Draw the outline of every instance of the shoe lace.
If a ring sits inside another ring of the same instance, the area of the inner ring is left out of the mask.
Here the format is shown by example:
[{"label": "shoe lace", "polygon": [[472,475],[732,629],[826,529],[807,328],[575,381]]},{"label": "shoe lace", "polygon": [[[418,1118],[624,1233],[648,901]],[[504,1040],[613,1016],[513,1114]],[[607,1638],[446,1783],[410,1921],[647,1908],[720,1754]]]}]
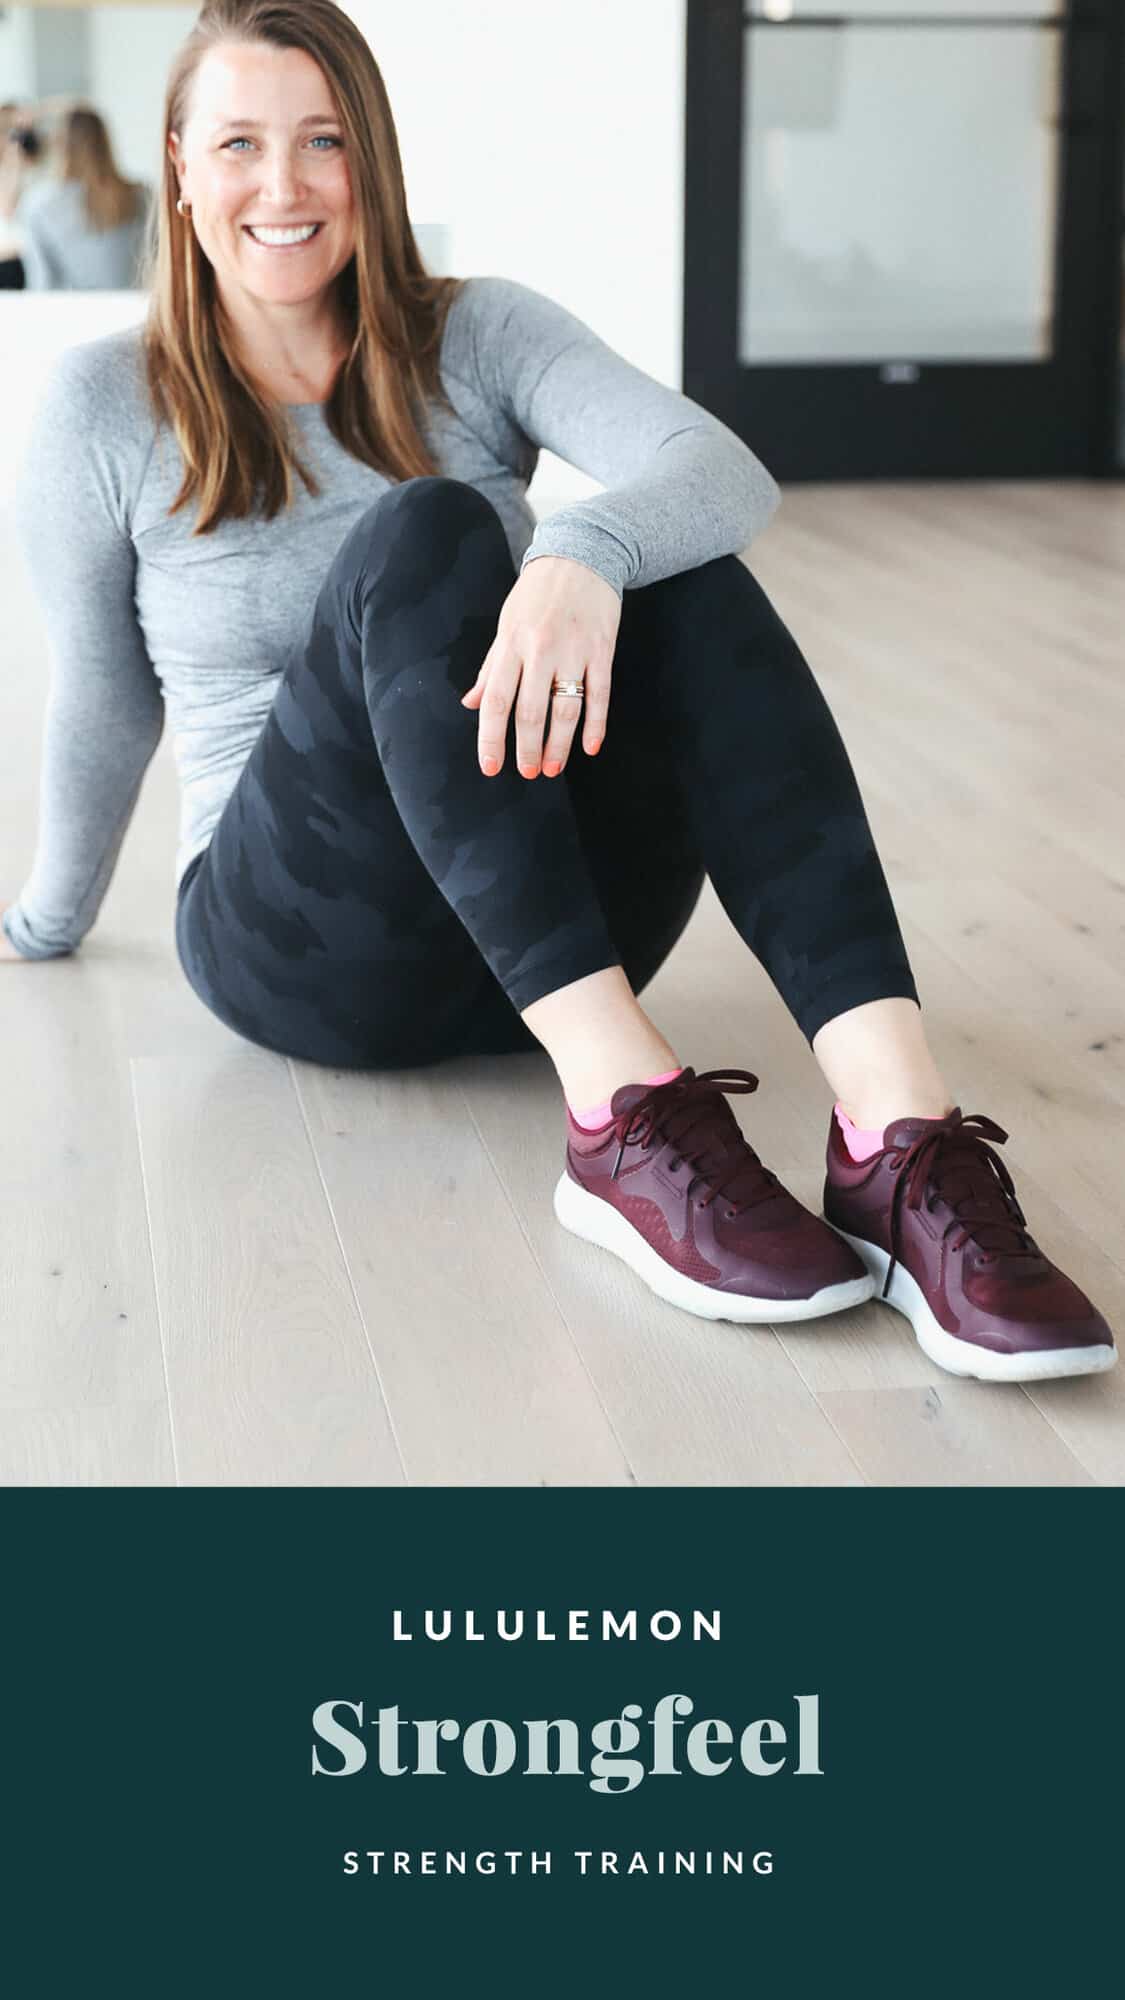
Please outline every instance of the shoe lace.
[{"label": "shoe lace", "polygon": [[885,1298],[900,1254],[903,1208],[915,1211],[925,1202],[931,1213],[938,1198],[948,1202],[953,1211],[943,1230],[943,1239],[956,1229],[952,1249],[959,1250],[972,1240],[988,1262],[999,1257],[1037,1257],[1039,1252],[1027,1232],[1026,1221],[1005,1163],[987,1142],[1006,1143],[1009,1134],[982,1114],[963,1116],[959,1109],[929,1127],[890,1163],[893,1172],[901,1172],[891,1203],[891,1257],[882,1294]]},{"label": "shoe lace", "polygon": [[627,1145],[638,1144],[646,1148],[658,1137],[670,1144],[681,1160],[694,1170],[686,1188],[689,1196],[702,1184],[709,1190],[699,1206],[708,1207],[717,1195],[725,1193],[732,1216],[783,1193],[776,1176],[762,1164],[744,1137],[724,1097],[734,1094],[752,1094],[758,1087],[758,1078],[745,1070],[695,1072],[686,1068],[673,1081],[655,1086],[614,1120],[619,1149],[611,1177],[617,1179]]}]

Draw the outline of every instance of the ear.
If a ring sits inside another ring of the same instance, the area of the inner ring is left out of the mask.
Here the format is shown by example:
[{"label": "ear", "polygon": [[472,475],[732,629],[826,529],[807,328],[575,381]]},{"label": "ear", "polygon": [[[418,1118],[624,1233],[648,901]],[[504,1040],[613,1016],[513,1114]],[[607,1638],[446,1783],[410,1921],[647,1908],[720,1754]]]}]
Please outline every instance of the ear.
[{"label": "ear", "polygon": [[176,173],[182,184],[183,172],[183,164],[182,151],[178,134],[171,130],[167,136],[166,149],[172,160]]}]

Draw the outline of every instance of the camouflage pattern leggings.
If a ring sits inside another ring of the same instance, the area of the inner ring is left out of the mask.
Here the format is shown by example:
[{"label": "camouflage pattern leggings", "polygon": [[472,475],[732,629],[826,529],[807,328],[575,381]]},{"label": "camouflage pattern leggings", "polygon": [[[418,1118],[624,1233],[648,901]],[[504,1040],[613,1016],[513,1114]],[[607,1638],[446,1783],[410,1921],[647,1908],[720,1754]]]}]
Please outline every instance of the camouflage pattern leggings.
[{"label": "camouflage pattern leggings", "polygon": [[395,1069],[464,1054],[538,1048],[519,1011],[567,983],[618,963],[639,993],[667,957],[691,916],[707,874],[738,932],[766,969],[808,1039],[833,1015],[876,997],[918,994],[842,738],[798,647],[748,568],[732,555],[624,594],[605,743],[593,759],[576,743],[559,778],[526,780],[516,772],[512,732],[502,773],[485,779],[476,759],[477,714],[459,706],[491,644],[516,573],[500,517],[479,490],[447,477],[422,477],[392,486],[354,525],[339,550],[256,743],[207,846],[180,883],[175,940],[186,978],[206,1006],[243,1038],[280,1053],[331,1066]]}]

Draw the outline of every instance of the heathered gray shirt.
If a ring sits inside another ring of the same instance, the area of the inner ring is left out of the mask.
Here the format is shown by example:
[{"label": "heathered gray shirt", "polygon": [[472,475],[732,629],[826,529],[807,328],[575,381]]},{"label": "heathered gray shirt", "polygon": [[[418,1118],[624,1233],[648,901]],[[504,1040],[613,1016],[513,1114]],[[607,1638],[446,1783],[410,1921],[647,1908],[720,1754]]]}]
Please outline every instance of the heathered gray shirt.
[{"label": "heathered gray shirt", "polygon": [[26,289],[31,290],[128,290],[137,286],[143,252],[149,194],[146,187],[139,213],[133,220],[105,229],[97,229],[89,220],[84,189],[78,181],[61,182],[53,179],[36,184],[26,192],[16,216],[22,234]]},{"label": "heathered gray shirt", "polygon": [[[347,454],[329,432],[321,405],[290,405],[305,457],[323,489],[313,498],[297,478],[295,504],[272,519],[231,520],[192,540],[193,505],[168,518],[183,464],[171,430],[155,422],[144,379],[139,327],[84,343],[62,355],[40,404],[12,509],[47,631],[51,675],[45,715],[37,843],[30,877],[0,922],[24,956],[45,957],[73,950],[94,923],[166,717],[182,788],[175,883],[208,841],[270,709],[289,650],[299,641],[334,555],[356,518],[393,482]],[[517,281],[475,276],[456,299],[444,326],[440,373],[456,415],[431,402],[423,432],[440,470],[484,492],[502,519],[517,569],[540,556],[568,556],[602,575],[619,594],[744,549],[769,521],[780,498],[775,481],[744,443],[705,409],[628,363],[570,311]],[[592,476],[607,489],[536,522],[525,497],[542,446]]]}]

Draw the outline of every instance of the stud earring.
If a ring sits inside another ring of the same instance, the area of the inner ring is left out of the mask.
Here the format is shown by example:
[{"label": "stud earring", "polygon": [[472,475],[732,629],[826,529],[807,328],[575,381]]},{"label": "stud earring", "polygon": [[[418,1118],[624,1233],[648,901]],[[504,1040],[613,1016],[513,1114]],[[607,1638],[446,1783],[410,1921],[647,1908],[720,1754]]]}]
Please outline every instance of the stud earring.
[{"label": "stud earring", "polygon": [[176,204],[177,212],[183,217],[189,217],[191,214],[191,203],[185,204],[182,198],[178,198]]}]

